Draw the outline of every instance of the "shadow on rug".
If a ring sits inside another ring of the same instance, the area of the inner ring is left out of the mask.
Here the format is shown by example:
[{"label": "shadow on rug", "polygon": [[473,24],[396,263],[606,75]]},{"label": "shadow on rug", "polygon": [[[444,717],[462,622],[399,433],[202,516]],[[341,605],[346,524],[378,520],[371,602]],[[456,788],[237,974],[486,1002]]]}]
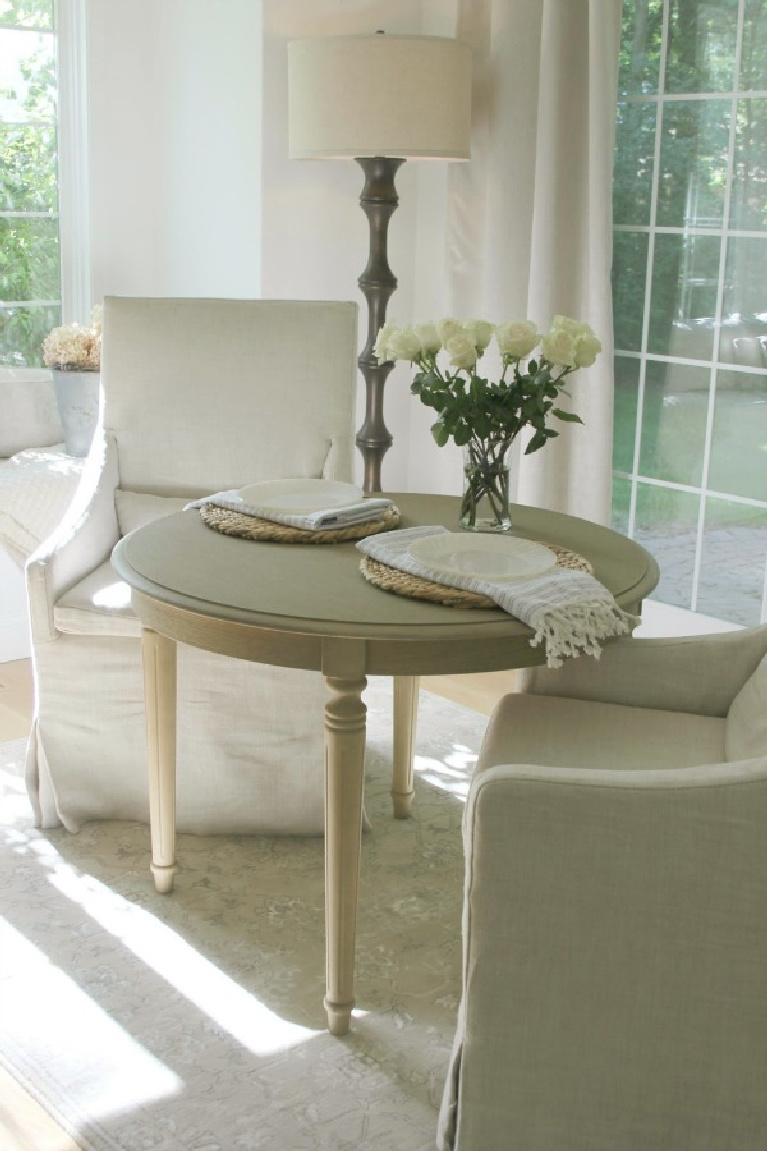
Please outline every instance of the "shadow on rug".
[{"label": "shadow on rug", "polygon": [[149,873],[149,829],[134,823],[90,823],[76,837],[64,831],[35,832],[23,784],[23,740],[0,746],[0,818],[4,881],[0,897],[1,1061],[87,1151],[305,1151],[431,1151],[460,992],[462,864],[461,824],[464,799],[487,718],[423,691],[420,702],[413,818],[396,822],[391,815],[391,693],[389,681],[374,679],[367,691],[366,807],[373,828],[363,838],[356,967],[357,1009],[351,1035],[335,1040],[325,1031],[323,843],[321,839],[180,835],[175,894],[157,896]]}]

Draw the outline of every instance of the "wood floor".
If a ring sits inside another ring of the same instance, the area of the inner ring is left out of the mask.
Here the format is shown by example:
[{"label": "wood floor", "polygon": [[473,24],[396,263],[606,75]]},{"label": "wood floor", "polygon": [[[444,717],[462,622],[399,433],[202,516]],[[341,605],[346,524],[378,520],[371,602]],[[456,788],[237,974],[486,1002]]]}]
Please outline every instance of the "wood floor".
[{"label": "wood floor", "polygon": [[[0,1068],[0,1150],[5,1151],[81,1151],[79,1145],[63,1131],[39,1104],[8,1074]],[[30,660],[0,663],[0,743],[28,735],[33,709],[33,687]],[[508,691],[514,690],[515,672],[500,672],[471,675],[430,677],[422,679],[421,686],[426,690],[488,715],[497,699]]]}]

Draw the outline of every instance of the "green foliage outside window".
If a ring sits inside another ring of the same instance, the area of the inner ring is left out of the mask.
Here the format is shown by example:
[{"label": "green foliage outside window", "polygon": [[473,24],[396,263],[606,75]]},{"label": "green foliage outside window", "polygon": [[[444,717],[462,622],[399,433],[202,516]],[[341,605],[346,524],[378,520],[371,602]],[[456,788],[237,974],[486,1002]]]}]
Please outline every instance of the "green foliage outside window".
[{"label": "green foliage outside window", "polygon": [[6,214],[0,220],[0,323],[0,365],[19,367],[42,366],[40,343],[51,328],[61,323],[61,295],[58,205],[58,165],[56,119],[57,80],[55,55],[49,35],[39,36],[54,29],[54,0],[0,0],[0,43],[17,62],[20,85],[7,85],[0,93],[10,111],[0,126],[0,211]]},{"label": "green foliage outside window", "polygon": [[0,26],[42,29],[52,29],[54,25],[54,0],[0,0]]}]

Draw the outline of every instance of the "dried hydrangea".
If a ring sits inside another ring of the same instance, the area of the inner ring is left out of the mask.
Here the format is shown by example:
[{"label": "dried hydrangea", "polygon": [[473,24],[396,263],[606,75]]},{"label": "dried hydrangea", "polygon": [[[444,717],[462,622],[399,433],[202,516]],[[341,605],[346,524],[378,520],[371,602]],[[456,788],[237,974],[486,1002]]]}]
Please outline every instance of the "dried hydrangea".
[{"label": "dried hydrangea", "polygon": [[92,312],[91,327],[84,327],[75,323],[53,329],[42,343],[43,362],[47,367],[59,370],[99,371],[103,320],[103,309],[97,305]]}]

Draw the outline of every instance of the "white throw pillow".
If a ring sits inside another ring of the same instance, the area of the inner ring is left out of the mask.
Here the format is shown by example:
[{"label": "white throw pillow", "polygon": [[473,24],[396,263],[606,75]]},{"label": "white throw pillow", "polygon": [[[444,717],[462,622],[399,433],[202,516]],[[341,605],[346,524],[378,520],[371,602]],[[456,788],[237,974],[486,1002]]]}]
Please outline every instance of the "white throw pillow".
[{"label": "white throw pillow", "polygon": [[767,756],[767,656],[765,656],[733,700],[727,716],[725,734],[725,748],[726,758],[730,762]]},{"label": "white throw pillow", "polygon": [[133,492],[117,489],[115,493],[115,504],[119,528],[121,536],[165,516],[182,511],[189,502],[198,497],[175,497]]}]

